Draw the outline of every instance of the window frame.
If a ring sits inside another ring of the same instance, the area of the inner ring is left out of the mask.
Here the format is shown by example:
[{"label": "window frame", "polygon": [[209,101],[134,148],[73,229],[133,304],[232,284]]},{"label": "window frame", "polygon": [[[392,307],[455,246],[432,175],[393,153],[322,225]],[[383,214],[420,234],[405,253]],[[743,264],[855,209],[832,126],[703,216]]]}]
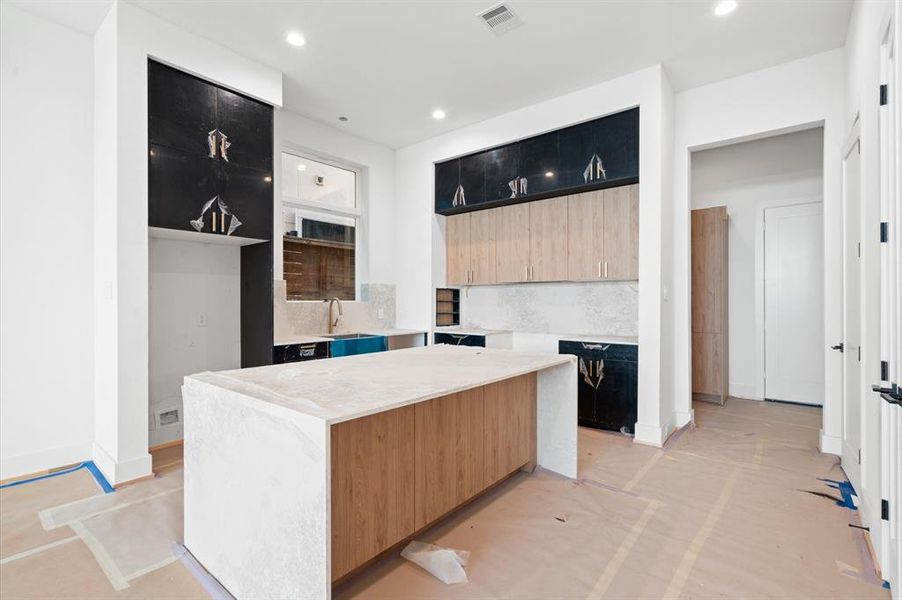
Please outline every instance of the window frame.
[{"label": "window frame", "polygon": [[[299,201],[285,197],[280,180],[279,188],[280,209],[278,212],[281,231],[284,227],[283,209],[288,208],[320,212],[339,217],[353,219],[355,223],[355,235],[354,258],[355,263],[354,282],[354,298],[341,301],[356,301],[360,298],[362,279],[366,271],[364,267],[365,254],[362,250],[367,239],[366,204],[363,182],[366,175],[366,168],[289,143],[285,143],[279,153],[280,179],[285,175],[281,173],[282,155],[285,154],[308,161],[312,161],[355,173],[354,200],[355,208],[338,207],[321,201]],[[324,300],[289,300],[285,297],[287,302],[303,302],[320,303]],[[284,266],[284,249],[281,236],[278,241]],[[280,235],[286,235],[284,231]]]}]

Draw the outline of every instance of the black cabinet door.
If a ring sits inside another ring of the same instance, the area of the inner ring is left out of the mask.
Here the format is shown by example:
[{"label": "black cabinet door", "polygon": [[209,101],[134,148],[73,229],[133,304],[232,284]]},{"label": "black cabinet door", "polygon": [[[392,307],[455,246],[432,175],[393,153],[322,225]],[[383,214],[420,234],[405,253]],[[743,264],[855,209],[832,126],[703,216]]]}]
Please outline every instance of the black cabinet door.
[{"label": "black cabinet door", "polygon": [[486,155],[483,153],[467,156],[459,158],[460,170],[460,185],[465,195],[466,205],[470,206],[479,204],[484,202],[486,197]]},{"label": "black cabinet door", "polygon": [[220,156],[223,156],[222,143],[228,144],[224,154],[230,164],[260,170],[266,175],[272,175],[273,137],[272,110],[269,106],[227,90],[219,88],[217,92],[217,125],[219,132]]},{"label": "black cabinet door", "polygon": [[596,152],[603,163],[605,181],[633,180],[638,177],[639,167],[639,108],[612,115],[596,122],[593,133]]},{"label": "black cabinet door", "polygon": [[520,174],[520,146],[516,144],[510,144],[483,153],[485,157],[485,202],[491,202],[521,196],[519,180]]},{"label": "black cabinet door", "polygon": [[198,224],[203,223],[202,231],[212,233],[212,211],[218,209],[209,209],[202,215],[205,204],[215,197],[221,184],[222,175],[217,161],[202,154],[188,152],[170,147],[151,144],[149,160],[149,226],[182,230],[195,230],[190,221],[201,219]]},{"label": "black cabinet door", "polygon": [[209,83],[170,67],[151,61],[148,64],[148,93],[149,139],[150,144],[160,145],[176,148],[190,154],[205,156],[209,154],[208,137],[210,132],[216,128],[217,88]]},{"label": "black cabinet door", "polygon": [[589,343],[574,341],[560,341],[559,352],[563,354],[575,354],[578,359],[578,421],[580,425],[632,434],[637,418],[638,378],[638,347],[630,345]]},{"label": "black cabinet door", "polygon": [[528,194],[541,194],[555,190],[560,187],[560,166],[559,135],[557,131],[525,140],[520,145],[520,177],[527,178],[527,188]]},{"label": "black cabinet door", "polygon": [[448,161],[435,164],[435,178],[434,182],[435,190],[435,208],[436,212],[441,212],[456,208],[454,205],[454,200],[460,181],[460,163],[459,159],[455,159]]},{"label": "black cabinet door", "polygon": [[[216,203],[211,209],[221,212],[224,207],[236,218],[232,235],[257,239],[272,239],[273,227],[273,194],[271,177],[258,170],[231,163],[227,163],[222,166],[225,176],[219,196],[223,204]],[[231,217],[226,216],[226,234],[232,222]]]},{"label": "black cabinet door", "polygon": [[596,136],[593,121],[563,129],[559,133],[560,161],[560,172],[559,183],[561,188],[567,188],[587,185],[593,183],[597,176],[593,169],[587,170],[597,151],[595,140]]},{"label": "black cabinet door", "polygon": [[464,334],[456,334],[436,332],[434,335],[434,344],[443,344],[478,347],[485,347],[485,336]]},{"label": "black cabinet door", "polygon": [[293,344],[273,346],[273,364],[280,364],[320,359],[328,357],[328,342],[317,342],[305,344]]}]

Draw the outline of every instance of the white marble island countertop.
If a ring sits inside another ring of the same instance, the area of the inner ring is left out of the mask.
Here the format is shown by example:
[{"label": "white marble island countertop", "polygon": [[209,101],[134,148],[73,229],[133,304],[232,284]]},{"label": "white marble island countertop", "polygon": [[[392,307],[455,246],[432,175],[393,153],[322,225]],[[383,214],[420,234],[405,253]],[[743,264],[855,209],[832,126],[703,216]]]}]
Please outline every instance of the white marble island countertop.
[{"label": "white marble island countertop", "polygon": [[228,371],[199,373],[185,378],[185,388],[198,384],[209,384],[320,419],[331,424],[353,419],[446,395],[574,361],[573,356],[516,352],[498,349],[437,345],[386,352],[342,357],[324,361],[310,361]]}]

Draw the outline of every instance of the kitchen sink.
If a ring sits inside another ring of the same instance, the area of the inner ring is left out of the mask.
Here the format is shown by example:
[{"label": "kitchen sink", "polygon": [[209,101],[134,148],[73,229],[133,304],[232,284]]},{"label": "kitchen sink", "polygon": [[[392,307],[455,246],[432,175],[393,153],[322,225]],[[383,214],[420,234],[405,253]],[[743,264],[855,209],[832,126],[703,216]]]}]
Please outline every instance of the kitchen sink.
[{"label": "kitchen sink", "polygon": [[324,336],[330,338],[334,340],[339,340],[358,339],[374,337],[380,337],[373,334],[355,333],[349,333],[347,334],[328,334]]},{"label": "kitchen sink", "polygon": [[387,339],[385,336],[357,333],[350,333],[348,334],[333,334],[325,336],[333,339],[330,343],[330,357],[336,357],[387,351]]}]

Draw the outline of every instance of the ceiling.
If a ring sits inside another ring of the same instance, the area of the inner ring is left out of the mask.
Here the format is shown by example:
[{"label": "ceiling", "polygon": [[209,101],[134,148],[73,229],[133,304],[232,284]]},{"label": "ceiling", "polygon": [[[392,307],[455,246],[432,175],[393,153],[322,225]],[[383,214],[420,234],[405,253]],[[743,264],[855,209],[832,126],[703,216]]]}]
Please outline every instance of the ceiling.
[{"label": "ceiling", "polygon": [[[677,92],[844,45],[852,0],[740,0],[737,10],[724,18],[713,15],[714,0],[585,1],[575,0],[510,0],[506,2],[526,24],[500,37],[491,33],[476,15],[498,0],[287,1],[245,0],[129,0],[164,19],[284,72],[284,107],[391,147],[400,147],[537,102],[589,86],[655,64],[663,64]],[[303,48],[290,47],[284,40],[289,29],[301,32],[308,41]],[[430,115],[437,106],[447,110],[447,119],[437,122]]]}]

